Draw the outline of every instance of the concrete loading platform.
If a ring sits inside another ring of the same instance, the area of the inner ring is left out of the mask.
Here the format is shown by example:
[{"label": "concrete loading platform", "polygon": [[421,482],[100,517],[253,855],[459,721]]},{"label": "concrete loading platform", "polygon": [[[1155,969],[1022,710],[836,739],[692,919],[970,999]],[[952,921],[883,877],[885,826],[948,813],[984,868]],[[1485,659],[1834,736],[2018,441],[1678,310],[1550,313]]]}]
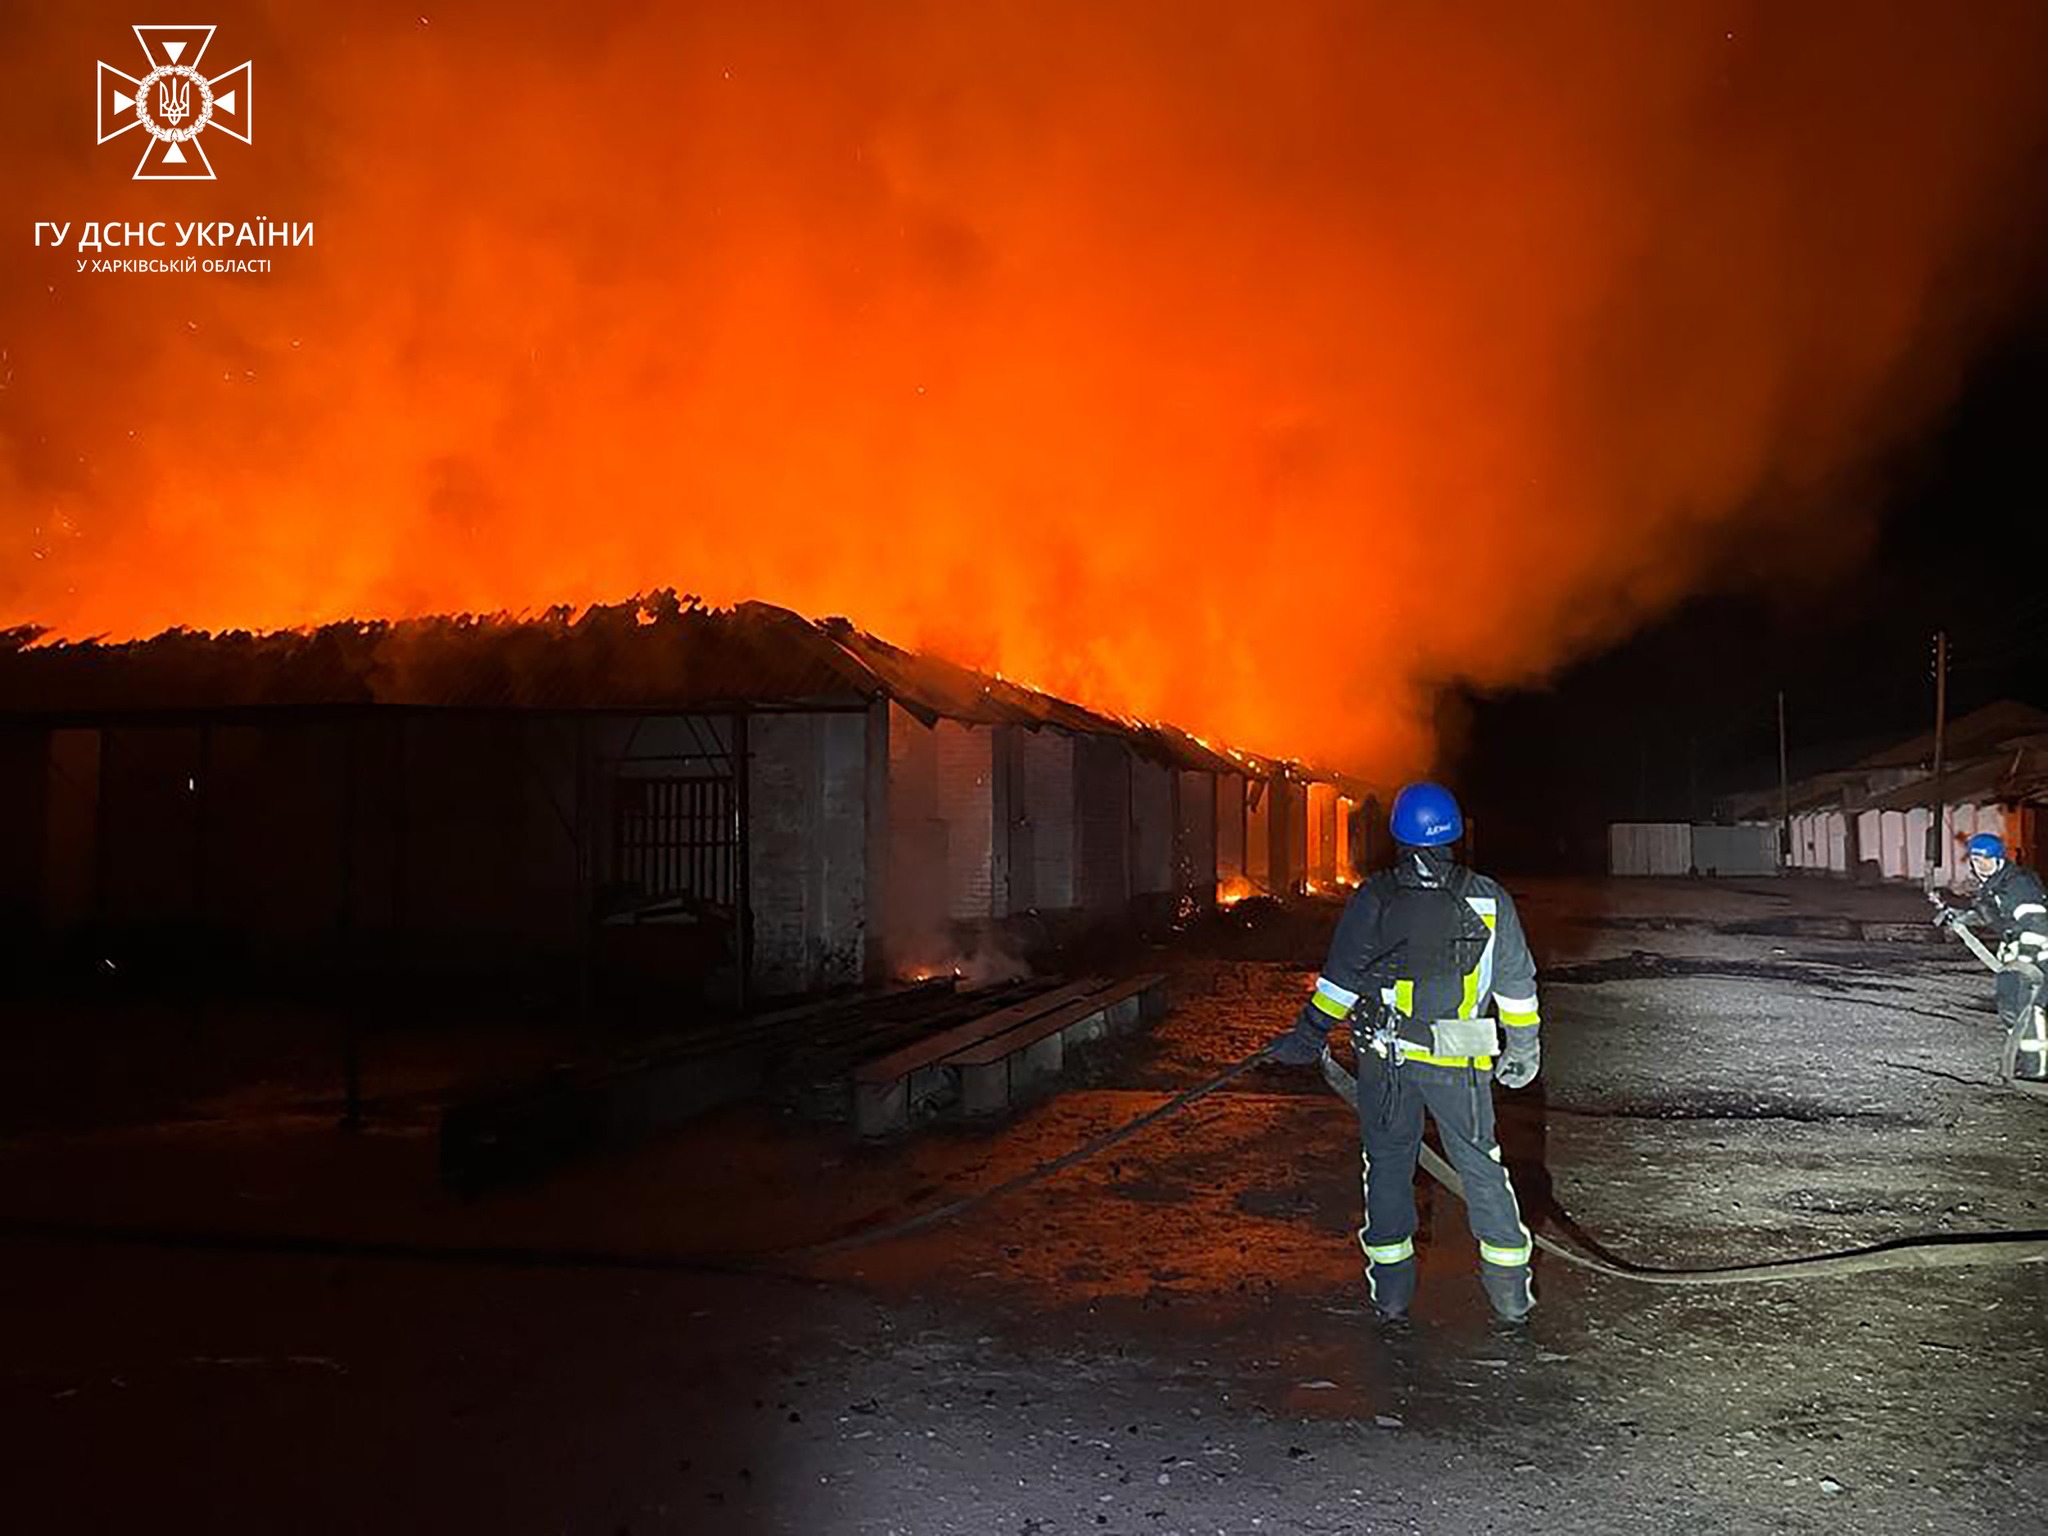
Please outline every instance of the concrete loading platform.
[{"label": "concrete loading platform", "polygon": [[861,1135],[874,1138],[908,1131],[921,1108],[953,1100],[963,1115],[986,1116],[1004,1113],[1018,1097],[1058,1075],[1064,1069],[1068,1049],[1163,1018],[1169,1006],[1166,975],[1147,973],[1119,980],[1090,978],[1005,1007],[859,1063],[852,1071],[853,1119]]},{"label": "concrete loading platform", "polygon": [[1063,1071],[1069,1048],[1149,1024],[1168,1011],[1167,977],[1147,972],[1121,979],[1098,976],[1067,984],[1040,978],[960,991],[949,980],[813,1003],[643,1046],[630,1054],[564,1064],[539,1077],[478,1087],[445,1107],[439,1131],[443,1181],[470,1189],[540,1177],[589,1155],[638,1143],[722,1106],[766,1095],[809,1117],[851,1121],[864,1138],[899,1134],[941,1110],[982,1117],[998,1114]]}]

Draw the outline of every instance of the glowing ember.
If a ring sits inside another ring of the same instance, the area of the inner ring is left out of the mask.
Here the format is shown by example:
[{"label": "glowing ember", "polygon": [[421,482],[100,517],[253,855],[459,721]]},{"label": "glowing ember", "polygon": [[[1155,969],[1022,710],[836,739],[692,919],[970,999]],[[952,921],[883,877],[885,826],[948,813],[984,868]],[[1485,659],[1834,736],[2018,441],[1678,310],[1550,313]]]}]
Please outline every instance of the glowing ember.
[{"label": "glowing ember", "polygon": [[1219,882],[1216,899],[1217,905],[1226,908],[1258,893],[1257,887],[1244,877],[1234,876]]}]

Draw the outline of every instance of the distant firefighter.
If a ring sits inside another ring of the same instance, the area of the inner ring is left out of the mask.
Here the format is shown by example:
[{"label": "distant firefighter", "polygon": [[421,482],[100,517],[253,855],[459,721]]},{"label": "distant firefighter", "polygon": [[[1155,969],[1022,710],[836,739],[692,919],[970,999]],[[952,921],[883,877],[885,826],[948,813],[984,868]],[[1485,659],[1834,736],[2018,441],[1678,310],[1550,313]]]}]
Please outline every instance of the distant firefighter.
[{"label": "distant firefighter", "polygon": [[1365,1225],[1360,1231],[1372,1304],[1383,1321],[1405,1319],[1417,1287],[1415,1177],[1426,1113],[1435,1120],[1447,1156],[1462,1178],[1469,1221],[1480,1248],[1482,1284],[1497,1318],[1519,1323],[1535,1305],[1530,1271],[1531,1241],[1496,1141],[1492,1082],[1519,1089],[1536,1078],[1541,1057],[1535,968],[1512,899],[1498,883],[1454,862],[1452,848],[1464,830],[1461,812],[1448,789],[1420,782],[1401,789],[1389,818],[1397,855],[1393,868],[1372,877],[1353,894],[1337,928],[1323,972],[1290,1031],[1271,1044],[1272,1059],[1293,1066],[1320,1062],[1330,1028],[1348,1022],[1357,1047],[1357,1109],[1363,1144]]},{"label": "distant firefighter", "polygon": [[1972,903],[1964,908],[1941,903],[1935,921],[1945,926],[1981,929],[1997,941],[1995,995],[1999,1014],[2008,1031],[2004,1068],[2008,1076],[2035,1082],[2048,1081],[2048,1025],[2044,1025],[2044,962],[2048,962],[2048,894],[2035,870],[2008,860],[2004,841],[1994,834],[1976,834],[1965,845],[1970,867],[1979,882]]}]

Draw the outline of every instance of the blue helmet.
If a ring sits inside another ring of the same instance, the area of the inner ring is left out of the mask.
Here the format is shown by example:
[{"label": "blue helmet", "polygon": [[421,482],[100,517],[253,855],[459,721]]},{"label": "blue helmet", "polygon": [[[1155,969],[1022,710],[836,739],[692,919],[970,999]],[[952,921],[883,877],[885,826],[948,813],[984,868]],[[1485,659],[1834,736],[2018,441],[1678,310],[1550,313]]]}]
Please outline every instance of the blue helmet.
[{"label": "blue helmet", "polygon": [[1979,833],[1970,837],[1966,844],[1967,854],[1972,857],[1981,856],[2002,861],[2006,858],[2006,848],[2003,839],[1996,834]]},{"label": "blue helmet", "polygon": [[1463,820],[1457,803],[1450,791],[1435,783],[1419,782],[1404,786],[1395,797],[1390,818],[1391,833],[1397,842],[1410,846],[1435,847],[1453,844],[1463,835]]}]

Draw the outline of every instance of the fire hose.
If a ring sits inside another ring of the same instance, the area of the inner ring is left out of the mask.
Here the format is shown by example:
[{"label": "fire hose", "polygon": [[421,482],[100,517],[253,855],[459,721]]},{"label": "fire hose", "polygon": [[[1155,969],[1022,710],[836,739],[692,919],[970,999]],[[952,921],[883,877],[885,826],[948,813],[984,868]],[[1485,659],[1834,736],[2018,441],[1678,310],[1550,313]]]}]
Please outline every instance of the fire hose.
[{"label": "fire hose", "polygon": [[[1929,1236],[1899,1239],[1863,1248],[1749,1265],[1686,1269],[1662,1269],[1601,1257],[1541,1232],[1531,1232],[1534,1245],[1559,1260],[1613,1278],[1663,1286],[1725,1285],[1885,1271],[2048,1262],[2048,1232],[2016,1232]],[[775,1254],[783,1259],[828,1257],[911,1235],[959,1218],[970,1210],[1091,1159],[1222,1088],[1267,1059],[1270,1045],[1236,1062],[1217,1075],[1071,1151],[984,1189],[909,1217]],[[1463,1201],[1461,1176],[1426,1143],[1420,1149],[1421,1166],[1449,1192]],[[1347,1103],[1355,1101],[1356,1080],[1326,1048],[1320,1062],[1325,1083]]]},{"label": "fire hose", "polygon": [[[1876,1272],[2048,1262],[2048,1232],[2004,1232],[1908,1237],[1861,1248],[1747,1265],[1684,1269],[1655,1268],[1603,1257],[1539,1232],[1531,1232],[1534,1245],[1562,1262],[1616,1279],[1661,1286],[1712,1286]],[[780,1257],[826,1257],[913,1234],[960,1217],[973,1208],[1085,1162],[1220,1089],[1267,1059],[1270,1045],[1238,1061],[1210,1079],[1069,1152],[993,1186],[910,1217],[783,1253]],[[1464,1200],[1462,1178],[1442,1156],[1425,1143],[1419,1148],[1422,1168],[1457,1199]],[[1346,1103],[1355,1102],[1356,1079],[1326,1048],[1320,1062],[1324,1082]]]},{"label": "fire hose", "polygon": [[[2048,1261],[2048,1234],[2024,1232],[1905,1238],[1854,1250],[1746,1265],[1689,1269],[1658,1269],[1600,1257],[1533,1230],[1532,1244],[1563,1262],[1614,1278],[1665,1286],[1723,1285],[1889,1270],[1958,1267],[1988,1264],[2024,1264]],[[1419,1148],[1422,1167],[1461,1202],[1464,1197],[1462,1179],[1451,1165],[1425,1143]],[[1349,1101],[1356,1093],[1356,1080],[1326,1049],[1320,1061],[1323,1078],[1336,1094]]]},{"label": "fire hose", "polygon": [[1978,936],[1961,921],[1946,914],[1938,914],[1935,920],[1937,925],[1959,938],[1970,952],[1989,970],[1996,974],[2006,969]]},{"label": "fire hose", "polygon": [[[1966,923],[1962,911],[1949,907],[1939,893],[1929,890],[1928,899],[1936,905],[1935,926],[1957,937],[1979,962],[1995,975],[2003,974],[2010,968],[1995,955]],[[2016,1071],[2021,1035],[2016,1027],[2009,1030],[2001,1058],[2000,1079],[2004,1086],[2037,1097],[2048,1096],[2048,1085],[2021,1078]],[[2031,1006],[2039,1013],[2039,1002]]]},{"label": "fire hose", "polygon": [[[1270,1043],[1213,1076],[1068,1152],[985,1188],[894,1221],[870,1224],[825,1240],[773,1249],[690,1255],[634,1254],[587,1250],[465,1247],[134,1228],[105,1230],[73,1223],[0,1220],[0,1237],[51,1237],[231,1251],[319,1255],[515,1267],[568,1267],[808,1278],[784,1264],[834,1256],[910,1236],[956,1220],[968,1212],[1080,1165],[1215,1093],[1268,1059]],[[2048,1232],[2028,1231],[1918,1236],[1855,1249],[1749,1265],[1665,1270],[1601,1256],[1532,1230],[1533,1245],[1562,1262],[1616,1279],[1661,1286],[1713,1286],[1887,1271],[2030,1264],[2048,1261]],[[1323,1079],[1337,1096],[1354,1104],[1357,1081],[1326,1048],[1320,1060]],[[1422,1168],[1462,1202],[1462,1178],[1425,1143],[1419,1149]]]}]

